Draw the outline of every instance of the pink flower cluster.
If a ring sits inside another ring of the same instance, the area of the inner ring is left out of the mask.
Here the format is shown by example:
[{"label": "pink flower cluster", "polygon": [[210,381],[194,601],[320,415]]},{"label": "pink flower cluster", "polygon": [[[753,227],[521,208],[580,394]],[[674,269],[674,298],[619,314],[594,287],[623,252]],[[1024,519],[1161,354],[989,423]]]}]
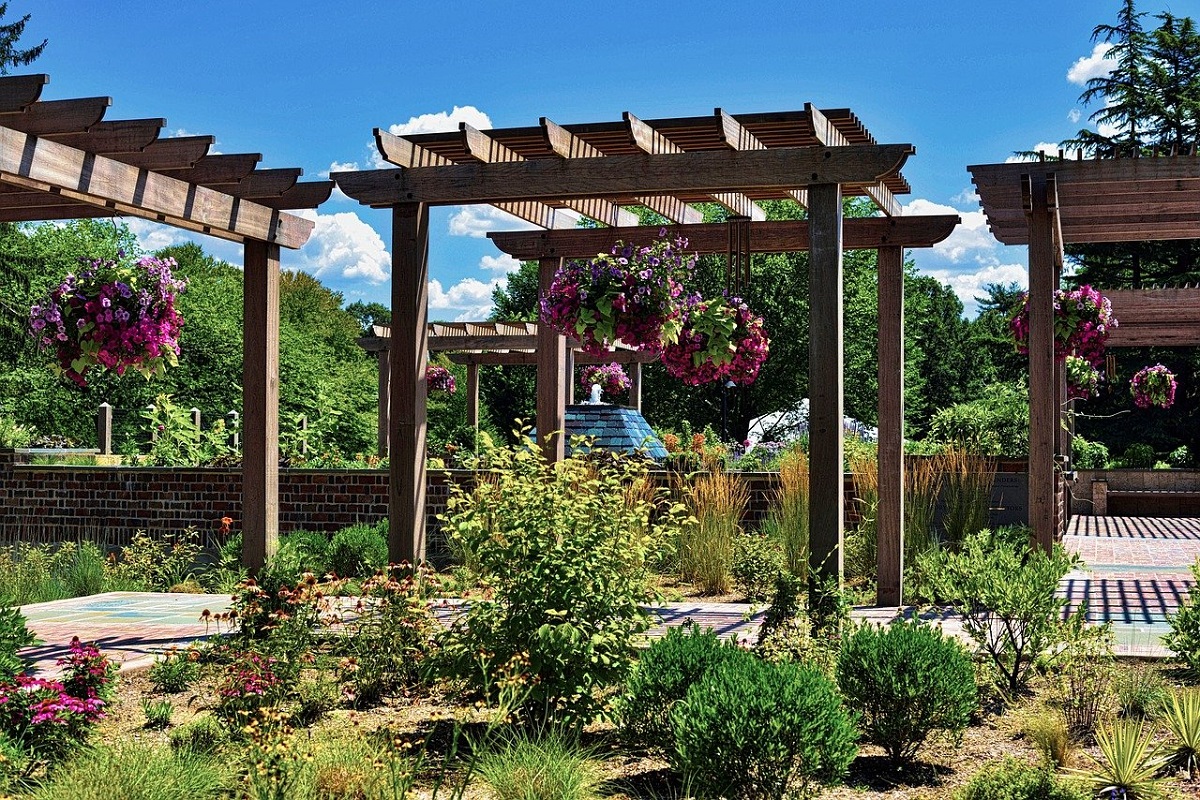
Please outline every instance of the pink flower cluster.
[{"label": "pink flower cluster", "polygon": [[631,382],[623,367],[618,362],[601,365],[589,365],[582,368],[581,373],[581,384],[584,389],[589,391],[592,384],[599,384],[603,393],[611,397],[622,394],[630,388]]},{"label": "pink flower cluster", "polygon": [[238,659],[228,665],[218,686],[219,710],[225,717],[236,720],[238,714],[250,713],[269,703],[281,687],[282,682],[275,670],[276,659],[249,651],[239,654]]},{"label": "pink flower cluster", "polygon": [[765,331],[762,317],[754,313],[741,298],[703,300],[694,295],[688,299],[683,316],[683,325],[677,341],[666,345],[662,353],[662,360],[669,374],[684,381],[687,385],[698,385],[720,380],[727,380],[744,385],[753,383],[769,354],[769,339]]},{"label": "pink flower cluster", "polygon": [[444,367],[430,364],[426,368],[426,378],[428,391],[433,392],[443,392],[449,394],[455,393],[456,389],[456,382],[454,377],[450,371]]},{"label": "pink flower cluster", "polygon": [[1098,395],[1101,376],[1100,372],[1087,360],[1078,356],[1070,355],[1064,360],[1067,394],[1067,400],[1076,399],[1085,400]]},{"label": "pink flower cluster", "polygon": [[1130,387],[1135,404],[1140,408],[1148,408],[1156,406],[1166,409],[1173,405],[1177,387],[1175,376],[1162,364],[1144,367],[1131,378]]},{"label": "pink flower cluster", "polygon": [[131,367],[146,376],[161,372],[167,363],[174,364],[179,351],[178,339],[183,320],[175,308],[175,297],[186,289],[186,281],[173,278],[174,260],[147,256],[130,263],[120,253],[117,261],[98,259],[84,262],[79,276],[69,274],[45,299],[30,309],[30,329],[42,350],[54,349],[60,369],[79,386],[86,386],[85,372],[93,366],[102,366],[121,375]]},{"label": "pink flower cluster", "polygon": [[660,352],[664,342],[676,338],[671,322],[680,318],[678,303],[696,262],[695,254],[684,253],[688,241],[681,237],[671,240],[663,227],[656,242],[646,247],[617,242],[609,253],[601,253],[589,261],[570,261],[556,272],[550,290],[541,298],[540,320],[566,336],[581,340],[585,352],[599,354],[609,350],[617,339],[632,347],[656,353]]},{"label": "pink flower cluster", "polygon": [[[1074,290],[1056,290],[1054,298],[1054,327],[1055,357],[1060,361],[1073,354],[1083,358],[1096,368],[1104,362],[1106,341],[1110,330],[1118,326],[1118,321],[1113,315],[1110,301],[1088,284]],[[1026,293],[1019,309],[1010,322],[1010,329],[1015,339],[1018,352],[1027,355],[1029,330],[1028,307],[1028,297]]]}]

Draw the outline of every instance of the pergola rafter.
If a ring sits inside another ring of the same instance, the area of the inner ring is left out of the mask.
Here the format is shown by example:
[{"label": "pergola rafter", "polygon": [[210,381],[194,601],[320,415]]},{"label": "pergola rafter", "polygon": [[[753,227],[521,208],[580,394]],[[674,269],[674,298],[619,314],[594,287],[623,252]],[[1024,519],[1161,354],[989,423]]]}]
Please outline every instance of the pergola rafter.
[{"label": "pergola rafter", "polygon": [[[901,217],[894,196],[910,190],[899,170],[914,150],[909,144],[879,144],[849,109],[817,110],[809,104],[802,111],[731,115],[719,109],[704,117],[644,120],[626,112],[619,121],[558,125],[542,117],[534,127],[399,136],[376,130],[381,155],[400,168],[333,173],[342,191],[363,204],[393,209],[393,277],[390,415],[390,557],[396,560],[424,558],[425,365],[432,338],[427,323],[428,208],[441,205],[490,204],[506,210],[529,203],[551,211],[597,199],[617,207],[644,206],[683,224],[668,226],[669,236],[684,236],[698,252],[729,253],[731,227],[701,224],[693,204],[719,202],[749,231],[751,252],[808,250],[812,309],[810,428],[814,457],[811,469],[811,563],[815,571],[840,578],[842,531],[842,251],[852,245],[880,250],[880,418],[889,439],[880,445],[880,600],[897,604],[901,598],[903,347],[881,339],[900,336],[903,316],[903,247],[930,245],[951,233],[956,216],[914,221]],[[564,257],[587,256],[609,249],[617,239],[649,241],[659,230],[622,226],[590,230],[561,225],[557,213],[521,216],[548,230],[530,233],[489,234],[503,250],[539,261],[539,291],[545,294]],[[566,339],[545,325],[538,329],[534,352],[508,358],[536,361],[538,372],[537,424],[548,459],[562,459],[565,409]],[[759,201],[780,199],[807,205],[808,221],[789,224],[767,222]],[[842,221],[842,197],[869,195],[890,218]]]},{"label": "pergola rafter", "polygon": [[260,155],[208,156],[213,136],[158,138],[166,122],[159,118],[102,121],[111,101],[106,97],[43,101],[40,93],[49,80],[47,75],[0,76],[0,222],[127,216],[152,220],[238,242],[244,246],[243,355],[243,563],[252,570],[261,567],[276,546],[278,531],[278,396],[279,248],[300,248],[308,239],[315,223],[285,210],[316,207],[332,193],[333,181],[296,183],[301,170],[254,170]]}]

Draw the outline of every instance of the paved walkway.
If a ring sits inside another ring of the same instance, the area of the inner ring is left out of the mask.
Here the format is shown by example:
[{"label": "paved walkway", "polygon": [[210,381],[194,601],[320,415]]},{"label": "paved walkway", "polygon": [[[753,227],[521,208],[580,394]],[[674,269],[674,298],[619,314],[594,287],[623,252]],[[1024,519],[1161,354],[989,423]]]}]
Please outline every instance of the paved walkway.
[{"label": "paved walkway", "polygon": [[[1081,556],[1086,565],[1065,578],[1060,589],[1075,609],[1086,599],[1090,620],[1113,623],[1120,654],[1155,657],[1168,655],[1159,638],[1167,631],[1166,614],[1175,611],[1186,597],[1193,582],[1188,568],[1200,555],[1200,519],[1158,519],[1107,517],[1075,517],[1063,544]],[[181,646],[216,632],[199,620],[205,608],[215,613],[228,609],[229,596],[113,592],[100,595],[26,606],[21,609],[43,644],[25,650],[39,670],[53,671],[55,660],[66,653],[72,636],[96,643],[129,670],[151,664],[155,654],[171,646]],[[741,604],[683,602],[666,604],[655,609],[660,621],[648,632],[651,637],[664,635],[668,627],[681,625],[690,620],[725,637],[754,640],[764,612]],[[883,623],[896,618],[895,609],[860,608],[852,612],[854,617]],[[944,615],[937,620],[949,632],[959,633],[957,619]],[[438,609],[440,617],[454,614],[453,603]]]}]

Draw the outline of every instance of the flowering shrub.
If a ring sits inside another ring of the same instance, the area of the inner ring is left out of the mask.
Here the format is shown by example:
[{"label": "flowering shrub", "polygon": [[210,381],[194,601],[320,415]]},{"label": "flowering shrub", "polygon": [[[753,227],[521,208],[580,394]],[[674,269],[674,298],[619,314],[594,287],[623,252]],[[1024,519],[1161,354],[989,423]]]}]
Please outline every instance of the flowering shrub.
[{"label": "flowering shrub", "polygon": [[678,335],[680,311],[677,302],[683,292],[682,285],[694,268],[696,255],[684,253],[688,241],[680,236],[670,240],[664,227],[659,239],[647,247],[619,242],[607,253],[601,253],[591,260],[568,262],[556,272],[551,287],[541,301],[541,321],[568,337],[582,340],[584,352],[602,354],[618,339],[630,346],[655,353],[660,352],[664,342],[673,342]]},{"label": "flowering shrub", "polygon": [[581,385],[585,391],[589,391],[592,384],[599,384],[604,394],[610,397],[619,395],[627,391],[631,387],[631,382],[623,367],[618,362],[602,365],[589,365],[582,368],[581,373]]},{"label": "flowering shrub", "polygon": [[663,347],[662,359],[668,373],[692,386],[720,380],[729,380],[739,384],[752,384],[769,353],[769,340],[763,327],[762,317],[756,314],[739,298],[704,300],[693,294],[684,304],[682,328],[676,341]]},{"label": "flowering shrub", "polygon": [[73,697],[87,701],[98,700],[104,705],[110,700],[115,689],[114,682],[118,668],[99,649],[95,644],[83,644],[77,636],[72,638],[68,655],[57,660],[56,665],[63,669],[63,685],[67,693]]},{"label": "flowering shrub", "polygon": [[61,371],[79,386],[86,386],[84,374],[92,366],[102,366],[122,374],[132,367],[147,377],[164,372],[165,364],[176,365],[179,351],[178,338],[183,320],[174,307],[175,297],[186,288],[186,281],[174,279],[171,271],[176,265],[174,260],[147,256],[129,264],[122,252],[117,261],[98,259],[83,261],[84,267],[79,275],[68,274],[43,302],[31,308],[29,325],[42,350],[53,348]]},{"label": "flowering shrub", "polygon": [[1079,399],[1086,400],[1099,394],[1100,373],[1090,362],[1080,356],[1068,355],[1064,362],[1067,392],[1067,399]]},{"label": "flowering shrub", "polygon": [[[1089,285],[1085,285],[1077,289],[1069,291],[1060,289],[1055,292],[1054,301],[1055,318],[1054,323],[1055,357],[1060,361],[1073,353],[1097,367],[1104,361],[1104,346],[1110,329],[1118,326],[1118,321],[1113,315],[1110,301]],[[1028,354],[1027,342],[1029,330],[1028,307],[1028,293],[1023,297],[1020,307],[1010,323],[1010,329],[1015,339],[1018,352]]]},{"label": "flowering shrub", "polygon": [[275,704],[283,691],[283,683],[276,671],[277,659],[250,651],[237,654],[234,661],[227,665],[217,688],[218,698],[217,713],[226,719],[236,722],[242,722],[261,708]]},{"label": "flowering shrub", "polygon": [[426,366],[426,379],[429,392],[443,392],[449,394],[455,393],[456,389],[456,384],[454,376],[445,367],[431,364]]},{"label": "flowering shrub", "polygon": [[1135,403],[1139,408],[1147,408],[1154,406],[1169,408],[1173,405],[1177,386],[1175,376],[1162,364],[1142,368],[1131,378],[1130,387]]}]

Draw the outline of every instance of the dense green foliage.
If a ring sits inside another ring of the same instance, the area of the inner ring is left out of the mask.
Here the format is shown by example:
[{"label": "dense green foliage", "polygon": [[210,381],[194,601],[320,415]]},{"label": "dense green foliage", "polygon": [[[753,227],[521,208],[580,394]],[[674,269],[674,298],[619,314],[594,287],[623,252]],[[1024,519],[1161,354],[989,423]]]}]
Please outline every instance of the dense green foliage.
[{"label": "dense green foliage", "polygon": [[937,730],[955,738],[967,727],[978,703],[972,660],[962,646],[936,629],[916,622],[899,622],[880,628],[869,624],[858,627],[843,640],[837,667],[837,682],[848,706],[861,714],[867,739],[885,749],[894,761],[911,760],[930,734]]},{"label": "dense green foliage", "polygon": [[1056,777],[1054,772],[1044,767],[1034,767],[1009,756],[1000,761],[991,763],[977,773],[965,787],[956,794],[956,800],[1091,800],[1096,796],[1082,787]]},{"label": "dense green foliage", "polygon": [[1172,631],[1164,637],[1164,643],[1174,654],[1175,659],[1194,675],[1200,675],[1200,559],[1190,567],[1197,582],[1190,590],[1188,599],[1182,604],[1176,614],[1169,615],[1167,619]]},{"label": "dense green foliage", "polygon": [[1028,455],[1029,431],[1028,393],[1024,386],[1005,383],[988,385],[978,398],[942,408],[933,415],[929,430],[929,440],[983,455],[1022,457]]},{"label": "dense green foliage", "polygon": [[26,620],[17,607],[0,607],[0,682],[11,680],[16,675],[24,671],[25,663],[16,653],[19,649],[33,644],[36,640],[26,626]]}]

